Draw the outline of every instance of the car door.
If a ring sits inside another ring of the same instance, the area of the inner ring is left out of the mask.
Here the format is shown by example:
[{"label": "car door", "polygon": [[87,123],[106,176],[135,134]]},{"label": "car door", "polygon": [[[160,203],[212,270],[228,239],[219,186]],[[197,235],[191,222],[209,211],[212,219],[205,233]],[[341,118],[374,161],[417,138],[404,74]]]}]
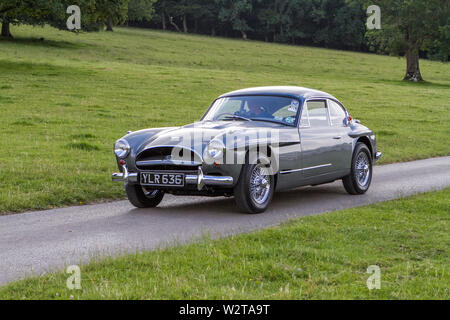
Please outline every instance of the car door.
[{"label": "car door", "polygon": [[341,171],[347,171],[350,169],[352,154],[352,145],[353,139],[348,135],[351,130],[347,120],[348,115],[345,109],[339,102],[329,99],[328,98],[327,105],[329,114],[332,133],[333,138],[335,143],[335,147],[333,151],[332,157],[332,161],[335,169]]},{"label": "car door", "polygon": [[[293,188],[301,185],[302,178],[300,169],[301,167],[301,151],[300,138],[298,128],[295,124],[291,126],[284,126],[277,131],[278,136],[277,143],[279,168],[280,175],[276,185],[278,190],[282,189]],[[295,122],[296,114],[300,104],[297,99],[293,99],[290,104],[280,109],[273,114],[274,118],[282,119],[291,118],[290,123],[294,124]]]},{"label": "car door", "polygon": [[331,174],[335,170],[338,163],[337,144],[336,132],[332,128],[329,113],[327,107],[327,99],[310,99],[305,101],[302,110],[299,129],[301,144],[301,161],[302,165],[301,172],[303,178],[309,178],[323,176],[326,180],[326,176]]}]

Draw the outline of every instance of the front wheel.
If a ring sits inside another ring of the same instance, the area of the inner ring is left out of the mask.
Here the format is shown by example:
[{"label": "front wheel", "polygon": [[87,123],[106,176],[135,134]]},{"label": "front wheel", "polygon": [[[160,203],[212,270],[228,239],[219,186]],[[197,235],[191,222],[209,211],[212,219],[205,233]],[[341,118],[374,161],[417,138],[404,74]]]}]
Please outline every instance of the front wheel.
[{"label": "front wheel", "polygon": [[270,175],[270,171],[268,167],[259,161],[257,164],[246,164],[243,168],[238,182],[234,190],[235,201],[239,209],[244,212],[253,214],[264,212],[267,208],[272,199],[274,191],[274,179],[273,175]]},{"label": "front wheel", "polygon": [[140,185],[136,184],[128,184],[124,187],[126,192],[129,200],[135,207],[140,208],[150,208],[155,207],[163,200],[164,192],[160,190],[156,190],[148,189]]},{"label": "front wheel", "polygon": [[355,150],[352,159],[351,169],[351,173],[347,176],[343,178],[343,183],[344,187],[349,194],[355,195],[360,194],[364,194],[369,188],[372,178],[372,159],[370,151],[367,146],[363,143],[358,143],[355,148]]}]

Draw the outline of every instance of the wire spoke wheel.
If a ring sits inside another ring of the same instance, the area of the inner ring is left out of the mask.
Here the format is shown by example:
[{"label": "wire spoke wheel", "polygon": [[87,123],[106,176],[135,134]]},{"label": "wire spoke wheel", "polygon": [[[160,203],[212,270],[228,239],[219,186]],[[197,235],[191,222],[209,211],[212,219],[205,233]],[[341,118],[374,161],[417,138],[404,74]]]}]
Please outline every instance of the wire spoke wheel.
[{"label": "wire spoke wheel", "polygon": [[254,202],[258,204],[264,204],[267,200],[269,196],[271,187],[271,178],[268,174],[267,169],[260,164],[256,165],[251,173],[250,184],[250,194]]},{"label": "wire spoke wheel", "polygon": [[252,214],[262,213],[267,209],[272,199],[275,189],[275,179],[272,173],[273,172],[268,158],[264,156],[260,156],[259,158],[251,161],[243,166],[239,179],[233,191],[236,204],[241,211]]},{"label": "wire spoke wheel", "polygon": [[354,172],[355,172],[355,178],[360,187],[366,187],[369,181],[371,172],[370,171],[370,162],[366,153],[362,152],[360,152],[356,160],[356,164]]}]

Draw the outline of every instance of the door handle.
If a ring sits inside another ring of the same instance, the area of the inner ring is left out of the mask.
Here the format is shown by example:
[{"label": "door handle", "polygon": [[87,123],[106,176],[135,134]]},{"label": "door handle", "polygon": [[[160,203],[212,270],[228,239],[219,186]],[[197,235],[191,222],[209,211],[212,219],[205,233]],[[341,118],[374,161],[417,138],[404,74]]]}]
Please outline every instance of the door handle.
[{"label": "door handle", "polygon": [[337,140],[342,138],[342,136],[335,136],[332,138]]}]

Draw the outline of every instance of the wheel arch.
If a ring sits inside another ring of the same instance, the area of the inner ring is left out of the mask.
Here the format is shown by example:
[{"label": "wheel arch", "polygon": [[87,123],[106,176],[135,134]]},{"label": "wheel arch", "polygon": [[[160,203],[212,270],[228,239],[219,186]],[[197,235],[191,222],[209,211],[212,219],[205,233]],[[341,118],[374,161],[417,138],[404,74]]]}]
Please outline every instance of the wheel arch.
[{"label": "wheel arch", "polygon": [[[262,152],[266,157],[270,159],[272,156],[272,155],[276,154],[275,151],[272,150],[272,146],[269,144],[268,144],[266,149],[264,149],[268,151],[266,152]],[[246,164],[248,164],[250,160],[249,157],[249,155],[250,149],[255,148],[257,148],[257,146],[248,146],[246,151],[245,160]],[[274,188],[276,188],[278,181],[278,177],[279,173],[273,175],[274,179]],[[239,179],[241,178],[244,166],[245,165],[242,165],[239,174]],[[277,166],[279,166],[279,163],[277,163]]]},{"label": "wheel arch", "polygon": [[368,148],[370,152],[372,160],[374,156],[373,148],[372,144],[370,140],[367,136],[362,136],[357,139],[356,140],[353,149],[355,149],[357,143],[364,143]]}]

